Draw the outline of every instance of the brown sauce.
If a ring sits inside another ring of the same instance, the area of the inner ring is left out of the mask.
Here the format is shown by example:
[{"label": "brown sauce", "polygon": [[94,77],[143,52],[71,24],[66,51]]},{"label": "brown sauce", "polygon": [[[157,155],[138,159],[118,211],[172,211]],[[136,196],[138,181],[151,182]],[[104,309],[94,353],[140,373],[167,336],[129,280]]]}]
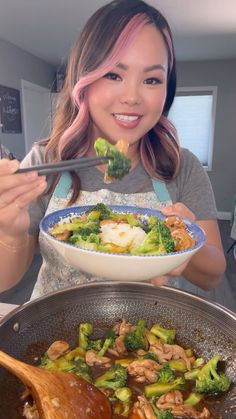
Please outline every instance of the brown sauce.
[{"label": "brown sauce", "polygon": [[[11,390],[8,394],[0,385],[0,419],[21,419],[23,416],[23,408],[25,401],[20,400],[23,392],[23,386],[14,376],[7,372],[6,371],[6,376],[4,388],[10,388]],[[220,406],[227,394],[222,394],[224,395],[205,396],[203,401],[197,405],[197,410],[200,411],[205,407],[211,412],[211,419],[222,419],[222,415],[218,414]],[[136,400],[138,395],[143,394],[143,387],[149,383],[137,383],[134,378],[129,376],[127,382],[127,386],[131,388],[133,393],[132,400],[133,404]],[[45,348],[45,343],[33,345],[28,351],[29,363],[36,364],[35,353],[38,356],[44,352]],[[103,374],[106,369],[100,366],[91,367],[93,377],[95,378]],[[185,391],[183,391],[184,399],[188,397],[192,389],[193,383],[195,383],[190,381],[186,381],[187,387]],[[113,414],[112,419],[124,419],[123,415]],[[113,362],[117,359],[116,357],[108,354],[106,354]],[[32,399],[30,397],[26,400],[32,403]],[[6,411],[5,406],[7,406],[7,411],[8,417],[5,416]],[[113,391],[109,389],[108,393],[112,395]],[[130,355],[124,358],[133,357]],[[3,416],[1,415],[5,412]]]},{"label": "brown sauce", "polygon": [[[223,395],[215,395],[213,396],[205,396],[203,401],[198,404],[196,409],[200,411],[205,407],[210,411],[211,415],[211,419],[222,419],[221,415],[217,414],[217,410],[220,410],[216,408],[221,404],[222,400],[225,396]],[[147,382],[145,383],[139,383],[135,381],[134,377],[129,376],[126,385],[131,388],[133,394],[132,399],[132,404],[137,400],[137,396],[143,394],[144,386],[150,383]],[[91,366],[93,377],[95,378],[103,374],[106,369],[100,366]],[[186,382],[187,387],[185,391],[182,391],[185,400],[188,397],[192,390],[194,382],[188,379]],[[112,414],[112,419],[124,419],[124,416],[116,414]],[[105,354],[114,362],[117,358],[111,355]],[[181,375],[181,374],[176,373],[176,376]],[[109,393],[112,394],[112,389]],[[128,359],[128,356],[124,358]],[[174,418],[178,418],[175,415]]]}]

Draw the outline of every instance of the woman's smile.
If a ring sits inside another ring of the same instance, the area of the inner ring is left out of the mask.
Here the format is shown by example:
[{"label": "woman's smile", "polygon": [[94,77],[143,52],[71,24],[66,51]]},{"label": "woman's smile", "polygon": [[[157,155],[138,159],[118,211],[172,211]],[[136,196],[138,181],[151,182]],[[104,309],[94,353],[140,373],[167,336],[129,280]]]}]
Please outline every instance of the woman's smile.
[{"label": "woman's smile", "polygon": [[118,113],[113,113],[112,115],[115,121],[118,126],[123,127],[127,129],[133,129],[137,127],[141,121],[142,115],[137,114],[133,113],[122,113],[124,114]]}]

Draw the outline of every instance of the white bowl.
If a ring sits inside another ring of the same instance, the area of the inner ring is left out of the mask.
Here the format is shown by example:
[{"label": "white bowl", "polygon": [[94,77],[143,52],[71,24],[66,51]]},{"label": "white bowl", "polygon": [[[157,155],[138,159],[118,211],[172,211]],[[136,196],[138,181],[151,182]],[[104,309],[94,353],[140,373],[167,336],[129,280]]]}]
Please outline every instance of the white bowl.
[{"label": "white bowl", "polygon": [[[148,255],[138,255],[111,253],[85,249],[66,242],[60,241],[51,235],[49,231],[55,224],[69,218],[73,216],[79,216],[88,211],[94,206],[90,206],[72,207],[60,210],[52,213],[44,217],[40,224],[41,233],[45,236],[50,243],[67,262],[75,268],[89,273],[95,276],[110,280],[121,281],[142,281],[166,274],[191,258],[203,245],[205,241],[205,233],[199,226],[183,218],[187,226],[188,231],[196,242],[195,246],[186,250],[166,254]],[[110,209],[117,212],[141,214],[149,216],[154,215],[161,219],[165,218],[159,211],[150,209],[127,206],[109,206]]]}]

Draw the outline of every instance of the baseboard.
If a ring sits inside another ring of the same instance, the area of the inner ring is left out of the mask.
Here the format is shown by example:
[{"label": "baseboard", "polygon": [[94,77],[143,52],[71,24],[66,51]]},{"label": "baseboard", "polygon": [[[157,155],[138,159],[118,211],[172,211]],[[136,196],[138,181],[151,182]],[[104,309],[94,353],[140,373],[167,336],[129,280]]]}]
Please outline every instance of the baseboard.
[{"label": "baseboard", "polygon": [[221,220],[230,220],[231,218],[231,212],[222,211],[218,211],[218,219]]}]

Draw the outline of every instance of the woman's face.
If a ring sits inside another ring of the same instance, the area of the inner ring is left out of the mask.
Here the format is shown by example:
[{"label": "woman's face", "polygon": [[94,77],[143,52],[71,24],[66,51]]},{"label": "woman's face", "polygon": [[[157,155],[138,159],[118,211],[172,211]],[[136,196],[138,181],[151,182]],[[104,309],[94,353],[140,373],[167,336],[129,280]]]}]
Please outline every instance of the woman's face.
[{"label": "woman's face", "polygon": [[147,24],[142,28],[132,46],[123,56],[119,64],[115,67],[107,74],[88,87],[88,97],[89,109],[92,122],[92,128],[91,133],[93,141],[98,137],[102,137],[114,144],[121,139],[126,140],[130,145],[130,152],[137,149],[139,139],[157,123],[162,113],[166,97],[167,75],[168,59],[167,50],[161,34],[153,25]]}]

